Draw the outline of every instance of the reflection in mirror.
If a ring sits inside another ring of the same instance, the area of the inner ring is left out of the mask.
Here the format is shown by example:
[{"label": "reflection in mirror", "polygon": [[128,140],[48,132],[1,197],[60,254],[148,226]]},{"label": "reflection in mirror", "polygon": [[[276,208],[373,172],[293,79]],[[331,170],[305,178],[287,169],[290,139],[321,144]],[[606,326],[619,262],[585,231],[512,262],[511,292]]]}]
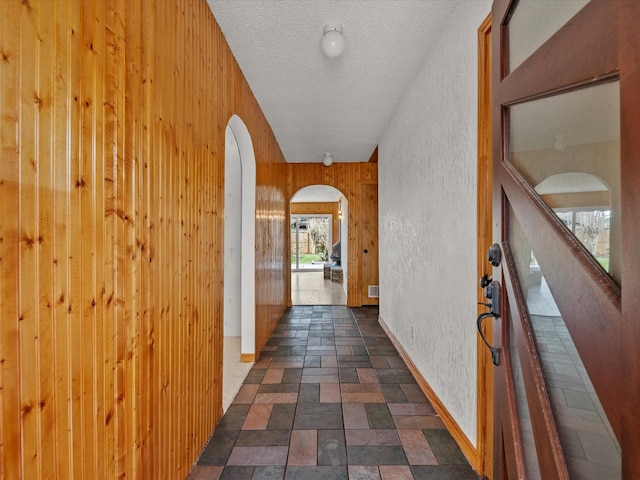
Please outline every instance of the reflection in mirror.
[{"label": "reflection in mirror", "polygon": [[510,153],[509,160],[527,182],[616,282],[620,284],[621,259],[620,254],[620,171],[619,82],[615,81],[511,106],[509,110],[510,134],[509,143]]},{"label": "reflection in mirror", "polygon": [[509,71],[513,71],[548,39],[589,2],[589,0],[520,0],[509,22]]},{"label": "reflection in mirror", "polygon": [[513,210],[509,208],[509,243],[514,256],[518,277],[522,286],[522,293],[525,299],[547,389],[569,473],[571,479],[592,480],[598,479],[617,480],[621,478],[621,450],[601,403],[548,284],[527,239]]}]

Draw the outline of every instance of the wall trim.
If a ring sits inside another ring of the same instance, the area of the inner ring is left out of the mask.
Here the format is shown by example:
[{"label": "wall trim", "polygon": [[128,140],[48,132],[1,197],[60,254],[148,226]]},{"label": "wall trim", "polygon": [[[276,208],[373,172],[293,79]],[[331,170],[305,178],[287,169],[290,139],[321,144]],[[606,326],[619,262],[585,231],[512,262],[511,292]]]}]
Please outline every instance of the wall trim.
[{"label": "wall trim", "polygon": [[251,363],[256,361],[256,354],[254,353],[241,353],[240,361],[243,362]]},{"label": "wall trim", "polygon": [[478,451],[470,441],[427,382],[413,362],[398,340],[386,324],[381,316],[378,316],[378,321],[408,367],[412,375],[427,398],[460,448],[474,470],[478,472]]}]

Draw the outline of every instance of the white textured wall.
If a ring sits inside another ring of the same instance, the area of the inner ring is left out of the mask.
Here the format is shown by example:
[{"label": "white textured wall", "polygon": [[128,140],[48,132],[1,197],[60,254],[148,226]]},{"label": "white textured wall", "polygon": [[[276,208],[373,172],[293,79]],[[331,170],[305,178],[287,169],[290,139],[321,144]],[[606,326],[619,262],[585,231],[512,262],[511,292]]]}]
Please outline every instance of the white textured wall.
[{"label": "white textured wall", "polygon": [[464,0],[457,6],[439,39],[381,137],[379,144],[380,315],[401,343],[424,377],[472,443],[476,444],[477,410],[476,332],[475,328],[476,296],[477,89],[477,29],[490,10],[490,0]]},{"label": "white textured wall", "polygon": [[227,125],[225,135],[225,193],[224,216],[224,336],[231,337],[241,337],[241,252],[240,248],[241,240],[241,209],[242,205],[241,162],[240,155],[235,137],[231,128]]}]

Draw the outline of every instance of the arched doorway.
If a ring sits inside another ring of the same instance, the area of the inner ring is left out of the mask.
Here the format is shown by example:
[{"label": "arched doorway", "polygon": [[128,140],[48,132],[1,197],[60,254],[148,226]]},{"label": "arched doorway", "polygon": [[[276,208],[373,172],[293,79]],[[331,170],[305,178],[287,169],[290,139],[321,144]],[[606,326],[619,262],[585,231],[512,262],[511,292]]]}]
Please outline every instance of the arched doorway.
[{"label": "arched doorway", "polygon": [[238,116],[234,115],[229,121],[225,133],[224,241],[224,299],[223,318],[225,344],[223,371],[223,408],[226,410],[242,383],[251,366],[251,362],[255,359],[255,196],[256,174],[255,157],[251,138],[245,124]]},{"label": "arched doorway", "polygon": [[299,190],[293,195],[290,204],[291,245],[290,243],[292,277],[291,285],[292,305],[343,305],[347,304],[348,266],[348,202],[343,194],[336,188],[326,185],[310,185]]}]

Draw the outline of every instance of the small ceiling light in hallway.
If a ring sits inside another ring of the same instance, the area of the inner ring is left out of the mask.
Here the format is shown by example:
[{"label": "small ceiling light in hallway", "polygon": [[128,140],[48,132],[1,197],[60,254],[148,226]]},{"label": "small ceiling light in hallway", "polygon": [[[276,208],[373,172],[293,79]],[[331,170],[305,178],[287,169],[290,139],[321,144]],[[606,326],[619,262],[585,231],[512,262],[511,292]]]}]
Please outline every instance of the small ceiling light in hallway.
[{"label": "small ceiling light in hallway", "polygon": [[340,56],[343,52],[345,43],[342,33],[342,27],[338,25],[328,24],[324,26],[324,35],[321,42],[322,49],[327,56],[332,59]]},{"label": "small ceiling light in hallway", "polygon": [[333,159],[331,154],[330,152],[326,152],[324,155],[323,160],[323,164],[328,167],[329,166],[333,163]]}]

